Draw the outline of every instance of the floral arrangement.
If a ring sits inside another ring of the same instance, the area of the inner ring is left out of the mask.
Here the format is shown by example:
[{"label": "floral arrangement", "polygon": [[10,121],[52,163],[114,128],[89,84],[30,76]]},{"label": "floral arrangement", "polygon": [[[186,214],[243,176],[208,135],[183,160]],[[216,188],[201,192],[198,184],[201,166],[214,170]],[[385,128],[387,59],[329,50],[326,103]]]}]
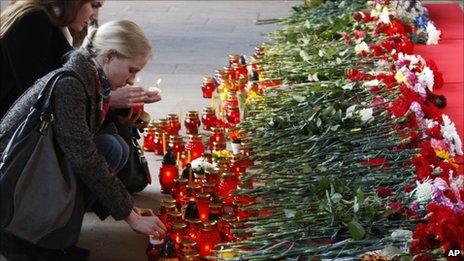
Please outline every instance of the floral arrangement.
[{"label": "floral arrangement", "polygon": [[[283,27],[269,35],[273,44],[262,45],[257,51],[256,62],[259,67],[259,82],[279,83],[252,93],[253,98],[246,101],[246,119],[238,127],[247,135],[241,138],[246,146],[253,149],[254,170],[243,173],[240,178],[243,183],[252,182],[254,186],[241,188],[235,192],[235,196],[245,196],[255,199],[240,210],[254,213],[244,218],[232,231],[239,241],[221,244],[216,259],[230,259],[221,253],[234,253],[231,258],[268,260],[273,259],[296,258],[308,259],[357,258],[364,260],[389,260],[397,258],[415,258],[419,260],[429,260],[444,256],[450,249],[464,249],[462,236],[463,218],[464,176],[460,175],[453,157],[463,154],[461,141],[451,120],[439,110],[446,106],[446,98],[432,93],[443,86],[442,76],[435,63],[414,54],[414,36],[420,29],[414,24],[419,16],[426,17],[426,11],[419,1],[376,1],[369,3],[358,1],[328,1],[310,6],[296,7],[292,16],[278,20]],[[439,33],[430,29],[429,41],[436,43]]]}]

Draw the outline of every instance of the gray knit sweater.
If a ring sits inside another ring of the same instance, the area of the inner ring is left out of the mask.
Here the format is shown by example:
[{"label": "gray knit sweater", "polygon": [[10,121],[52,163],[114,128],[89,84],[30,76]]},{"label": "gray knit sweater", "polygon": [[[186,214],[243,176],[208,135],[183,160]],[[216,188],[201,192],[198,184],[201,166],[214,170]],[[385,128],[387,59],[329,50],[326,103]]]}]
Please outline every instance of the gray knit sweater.
[{"label": "gray knit sweater", "polygon": [[[94,142],[94,137],[100,128],[99,101],[100,95],[95,88],[95,71],[93,62],[77,51],[70,54],[68,60],[63,67],[67,70],[74,70],[81,78],[84,84],[83,86],[75,77],[65,77],[58,81],[53,94],[54,108],[55,115],[53,124],[55,137],[57,143],[76,174],[91,191],[96,194],[101,204],[107,208],[116,220],[124,219],[130,214],[133,204],[132,198],[125,188],[123,184],[110,169],[104,157],[98,153],[97,148]],[[53,73],[50,73],[40,79],[23,94],[13,105],[0,122],[0,154],[2,154],[12,135],[19,125],[26,117],[31,107],[35,102],[39,93]]]}]

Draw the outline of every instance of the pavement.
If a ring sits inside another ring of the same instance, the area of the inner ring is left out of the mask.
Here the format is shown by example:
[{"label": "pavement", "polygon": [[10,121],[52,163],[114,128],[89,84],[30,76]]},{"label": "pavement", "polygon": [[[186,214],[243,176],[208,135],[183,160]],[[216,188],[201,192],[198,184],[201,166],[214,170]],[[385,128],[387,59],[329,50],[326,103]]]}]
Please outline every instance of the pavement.
[{"label": "pavement", "polygon": [[[255,47],[267,40],[262,34],[276,30],[276,25],[254,25],[257,19],[277,18],[289,16],[292,7],[302,1],[115,1],[107,0],[100,14],[100,25],[106,21],[126,19],[136,22],[151,40],[155,48],[155,56],[139,74],[140,85],[146,87],[152,86],[161,78],[162,101],[145,106],[145,110],[156,119],[165,117],[170,113],[181,114],[183,118],[188,110],[202,110],[202,107],[210,104],[210,100],[202,98],[201,89],[202,77],[212,75],[214,71],[227,65],[229,54],[252,54]],[[116,221],[110,217],[101,222],[93,213],[86,213],[81,235],[78,245],[91,250],[90,260],[147,260],[145,252],[147,244],[147,237],[136,233],[123,221]],[[161,196],[158,175],[161,157],[146,152],[153,181],[145,190],[135,195],[135,204],[140,207],[150,207],[157,213]]]}]

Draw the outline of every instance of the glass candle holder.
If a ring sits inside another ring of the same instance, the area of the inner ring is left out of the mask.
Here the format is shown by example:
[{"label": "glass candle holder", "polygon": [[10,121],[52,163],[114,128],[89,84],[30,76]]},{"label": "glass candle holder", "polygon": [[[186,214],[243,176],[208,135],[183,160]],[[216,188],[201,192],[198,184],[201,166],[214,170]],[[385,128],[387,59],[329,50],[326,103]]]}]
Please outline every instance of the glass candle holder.
[{"label": "glass candle holder", "polygon": [[212,221],[219,221],[219,219],[223,214],[223,207],[221,203],[211,203],[209,207],[209,220]]},{"label": "glass candle holder", "polygon": [[175,156],[179,158],[178,160],[180,160],[180,155],[182,154],[185,149],[185,148],[182,136],[178,135],[171,135],[169,138],[169,146],[174,154]]},{"label": "glass candle holder", "polygon": [[164,155],[164,151],[163,133],[160,131],[155,131],[154,134],[153,143],[154,149],[154,153],[157,155]]},{"label": "glass candle holder", "polygon": [[198,240],[199,233],[201,228],[201,224],[202,224],[200,219],[186,219],[187,227],[187,238],[197,243],[198,244],[197,240]]},{"label": "glass candle holder", "polygon": [[235,213],[236,209],[234,204],[234,200],[233,196],[226,196],[228,197],[223,197],[222,199],[223,213],[226,215],[231,216],[235,216],[236,212]]},{"label": "glass candle holder", "polygon": [[148,259],[148,261],[157,261],[159,260],[162,249],[164,242],[164,240],[159,240],[155,238],[152,236],[150,236],[149,239],[148,245],[146,250],[146,254]]},{"label": "glass candle holder", "polygon": [[211,128],[210,143],[210,148],[213,149],[213,144],[214,142],[221,143],[225,143],[225,131],[223,127],[213,127]]},{"label": "glass candle holder", "polygon": [[223,215],[225,216],[220,217],[218,224],[218,226],[222,242],[232,242],[234,239],[234,237],[231,231],[231,224],[235,222],[236,222],[236,218],[233,216]]},{"label": "glass candle holder", "polygon": [[160,206],[160,210],[159,215],[160,220],[164,223],[167,221],[168,213],[178,210],[176,209],[176,205],[172,203],[162,202]]},{"label": "glass candle holder", "polygon": [[157,122],[159,127],[161,131],[162,132],[166,134],[168,134],[169,128],[169,124],[167,119],[159,119],[155,122]]},{"label": "glass candle holder", "polygon": [[216,195],[216,185],[212,183],[205,182],[202,187],[202,193],[207,193],[212,197],[210,198],[214,198]]},{"label": "glass candle holder", "polygon": [[189,134],[198,134],[198,127],[199,127],[201,123],[200,122],[199,116],[197,111],[188,111],[184,122],[186,129],[186,133]]},{"label": "glass candle holder", "polygon": [[200,220],[203,221],[208,221],[209,219],[209,209],[211,201],[211,195],[207,193],[200,193],[197,198],[197,204],[199,215]]},{"label": "glass candle holder", "polygon": [[205,171],[206,179],[206,183],[214,184],[215,187],[219,184],[220,180],[220,174],[218,170],[210,170],[206,172]]},{"label": "glass candle holder", "polygon": [[186,187],[187,188],[187,192],[186,196],[190,198],[195,198],[201,193],[202,187],[201,185],[196,183],[193,180],[189,182]]},{"label": "glass candle holder", "polygon": [[203,98],[211,98],[216,88],[214,81],[212,78],[213,77],[203,77],[202,90]]},{"label": "glass candle holder", "polygon": [[146,151],[154,151],[155,144],[154,143],[154,135],[155,129],[153,125],[154,124],[150,124],[145,128],[144,129],[144,133],[143,137],[144,137],[143,149]]},{"label": "glass candle holder", "polygon": [[172,195],[176,201],[176,203],[179,207],[181,205],[181,201],[184,197],[186,194],[187,189],[186,187],[188,183],[188,179],[180,178],[174,180],[174,185],[172,191]]},{"label": "glass candle holder", "polygon": [[184,215],[184,219],[199,219],[200,215],[199,213],[199,209],[197,204],[197,200],[194,198],[190,198],[190,199],[187,204]]},{"label": "glass candle holder", "polygon": [[173,224],[180,223],[184,222],[183,221],[182,213],[181,212],[176,210],[176,211],[169,212],[165,223],[164,223],[167,229],[167,231],[171,231]]},{"label": "glass candle holder", "polygon": [[242,80],[244,81],[248,81],[248,72],[247,67],[239,63],[237,63],[233,65],[233,66],[235,73],[235,74],[234,78],[238,81]]},{"label": "glass candle holder", "polygon": [[217,125],[217,119],[218,121],[215,111],[215,109],[211,107],[204,107],[203,109],[203,113],[201,119],[203,125],[203,129],[205,130],[209,130],[213,127]]},{"label": "glass candle holder", "polygon": [[178,170],[177,166],[173,165],[164,165],[160,167],[159,177],[159,181],[161,186],[162,193],[169,194],[173,191],[172,190],[174,184],[174,180],[178,178],[179,176]]},{"label": "glass candle holder", "polygon": [[170,135],[178,135],[181,128],[181,124],[179,120],[179,116],[176,114],[168,114],[167,119],[168,126],[167,129],[167,133]]},{"label": "glass candle holder", "polygon": [[239,177],[241,173],[245,172],[246,168],[243,164],[241,156],[236,154],[231,158],[229,166],[229,170],[234,173],[237,177]]},{"label": "glass candle holder", "polygon": [[238,64],[240,61],[240,56],[237,54],[230,54],[229,57],[229,66],[233,66],[234,64]]},{"label": "glass candle holder", "polygon": [[227,113],[231,105],[236,106],[238,107],[239,103],[238,102],[237,95],[237,91],[233,90],[229,90],[227,93],[226,100],[223,105],[223,110]]},{"label": "glass candle holder", "polygon": [[172,227],[171,231],[169,235],[174,243],[176,248],[177,252],[180,252],[180,246],[181,242],[187,238],[187,226],[186,224],[182,222],[183,223],[174,223],[172,226]]},{"label": "glass candle holder", "polygon": [[189,136],[189,140],[186,147],[186,151],[191,154],[191,160],[193,160],[197,158],[202,156],[205,150],[205,147],[202,140],[202,136],[200,135],[192,134],[190,135]]},{"label": "glass candle holder", "polygon": [[212,144],[212,148],[210,149],[214,152],[216,152],[220,151],[225,150],[227,146],[225,141],[221,141],[217,142],[218,141],[214,141]]},{"label": "glass candle holder", "polygon": [[[197,243],[191,240],[187,239],[183,241],[182,241],[180,245],[180,254],[183,256],[197,253]],[[188,231],[188,227],[187,225],[187,229]]]},{"label": "glass candle holder", "polygon": [[226,120],[231,124],[235,126],[236,125],[239,123],[240,123],[240,112],[238,106],[231,104],[229,106],[228,104],[228,109],[226,115]]},{"label": "glass candle holder", "polygon": [[204,257],[209,255],[216,245],[217,244],[221,242],[221,236],[216,224],[216,221],[205,221],[207,222],[203,222],[203,226],[199,233],[198,244],[199,252],[200,256]]},{"label": "glass candle holder", "polygon": [[252,202],[234,202],[235,210],[235,214],[237,218],[237,221],[241,221],[246,220],[246,219],[255,215],[254,211],[248,210],[245,209],[254,203]]}]

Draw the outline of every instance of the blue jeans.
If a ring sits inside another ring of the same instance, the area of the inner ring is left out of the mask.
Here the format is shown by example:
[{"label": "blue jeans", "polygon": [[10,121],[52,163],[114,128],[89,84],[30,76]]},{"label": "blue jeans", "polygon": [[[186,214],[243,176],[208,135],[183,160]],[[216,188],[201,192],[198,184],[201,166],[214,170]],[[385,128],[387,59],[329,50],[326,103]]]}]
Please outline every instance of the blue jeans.
[{"label": "blue jeans", "polygon": [[118,172],[123,168],[128,159],[129,155],[129,147],[127,143],[123,139],[123,138],[116,134],[102,134],[95,137],[94,140],[96,144],[98,150],[100,154],[104,156],[109,166],[113,171]]}]

